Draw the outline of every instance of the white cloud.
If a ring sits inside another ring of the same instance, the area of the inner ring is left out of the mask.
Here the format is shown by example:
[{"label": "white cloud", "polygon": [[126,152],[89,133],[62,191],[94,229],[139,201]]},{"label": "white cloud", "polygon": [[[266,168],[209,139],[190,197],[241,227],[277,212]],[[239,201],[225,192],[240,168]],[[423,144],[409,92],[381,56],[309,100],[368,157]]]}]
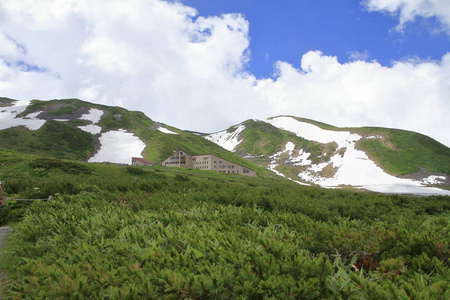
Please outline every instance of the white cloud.
[{"label": "white cloud", "polygon": [[362,52],[356,51],[349,51],[346,53],[350,56],[348,58],[352,61],[361,60],[366,61],[370,59],[370,55],[369,51],[366,50]]},{"label": "white cloud", "polygon": [[[241,14],[226,14],[221,16],[197,17],[195,10],[176,2],[149,0],[112,1],[108,0],[25,1],[3,0],[0,5],[2,24],[0,32],[0,95],[20,99],[46,99],[78,97],[84,100],[111,105],[119,105],[132,110],[141,110],[153,119],[179,128],[210,132],[222,130],[249,118],[264,118],[280,114],[288,114],[306,117],[340,126],[357,126],[366,125],[389,126],[419,131],[450,145],[450,138],[444,129],[450,128],[449,113],[450,53],[443,57],[441,61],[413,61],[397,62],[391,67],[383,67],[375,61],[368,62],[360,60],[365,53],[354,53],[359,59],[342,65],[335,57],[312,51],[304,54],[299,69],[286,62],[276,62],[276,78],[257,79],[246,71],[249,55],[249,23]],[[40,68],[40,72],[25,69],[16,63],[20,62]]]},{"label": "white cloud", "polygon": [[401,31],[408,22],[414,22],[416,17],[418,16],[426,18],[435,17],[441,22],[445,30],[450,34],[450,1],[446,0],[365,0],[365,4],[369,11],[380,11],[392,14],[399,14],[399,22],[398,29]]},{"label": "white cloud", "polygon": [[392,127],[417,131],[431,136],[450,146],[450,137],[447,130],[450,126],[450,122],[447,117],[450,112],[450,104],[448,96],[450,92],[450,53],[444,56],[440,62],[421,62],[413,61],[397,62],[391,67],[385,67],[376,62],[355,61],[344,64],[339,63],[336,57],[327,56],[318,51],[310,51],[303,56],[300,70],[285,62],[278,62],[278,77],[274,79],[267,79],[259,82],[257,87],[261,97],[265,97],[267,101],[277,101],[271,104],[273,115],[287,113],[331,123],[338,126],[361,126],[368,125]]}]

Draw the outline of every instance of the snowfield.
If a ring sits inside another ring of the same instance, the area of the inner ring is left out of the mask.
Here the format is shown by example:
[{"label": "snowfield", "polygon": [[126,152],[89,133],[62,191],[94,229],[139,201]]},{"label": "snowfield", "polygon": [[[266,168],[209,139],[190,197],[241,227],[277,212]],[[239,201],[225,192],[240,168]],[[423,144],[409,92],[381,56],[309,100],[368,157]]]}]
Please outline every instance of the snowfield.
[{"label": "snowfield", "polygon": [[101,135],[99,139],[101,144],[101,147],[97,153],[87,161],[90,162],[109,162],[125,164],[131,164],[131,157],[141,157],[141,154],[145,147],[145,143],[141,141],[138,137],[131,133],[129,133],[122,129],[116,131],[112,131],[106,132]]},{"label": "snowfield", "polygon": [[41,126],[45,124],[46,120],[36,119],[40,112],[32,113],[23,118],[16,118],[18,114],[22,113],[27,107],[30,103],[30,101],[16,101],[13,106],[7,107],[0,107],[0,130],[1,130],[17,126],[25,126],[31,130],[38,130]]},{"label": "snowfield", "polygon": [[228,132],[227,130],[211,134],[205,137],[207,139],[217,144],[225,149],[229,151],[234,152],[236,147],[242,141],[239,138],[240,133],[245,129],[244,125],[240,124],[237,128],[237,129],[231,132]]},{"label": "snowfield", "polygon": [[[343,156],[336,154],[331,158],[329,163],[311,164],[306,171],[300,173],[299,178],[304,181],[314,183],[326,188],[334,188],[344,185],[349,185],[365,189],[376,192],[387,193],[391,193],[429,195],[450,195],[450,191],[425,186],[422,184],[430,182],[435,183],[446,178],[432,177],[430,175],[428,182],[423,182],[399,178],[386,173],[372,161],[368,157],[363,151],[357,150],[355,144],[362,137],[357,134],[353,134],[349,132],[325,130],[309,123],[301,122],[291,117],[278,117],[265,121],[279,128],[292,132],[298,136],[306,139],[323,143],[337,142],[338,149],[346,148]],[[335,175],[329,178],[320,176],[320,172],[330,163],[332,167],[337,169]],[[292,145],[288,143],[285,150],[293,153]],[[297,159],[291,155],[291,160]],[[272,160],[271,164],[272,166],[276,163]]]}]

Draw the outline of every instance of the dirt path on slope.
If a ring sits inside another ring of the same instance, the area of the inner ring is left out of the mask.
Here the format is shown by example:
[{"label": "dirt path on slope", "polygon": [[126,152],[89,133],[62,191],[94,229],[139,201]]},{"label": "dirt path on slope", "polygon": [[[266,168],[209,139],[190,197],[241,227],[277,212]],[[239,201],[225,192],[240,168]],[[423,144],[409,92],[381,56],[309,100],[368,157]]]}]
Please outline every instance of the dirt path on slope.
[{"label": "dirt path on slope", "polygon": [[[11,229],[10,227],[0,227],[0,259],[2,259],[2,250],[4,246],[5,238],[6,240],[7,235]],[[0,285],[6,276],[6,275],[2,269],[0,269]]]}]

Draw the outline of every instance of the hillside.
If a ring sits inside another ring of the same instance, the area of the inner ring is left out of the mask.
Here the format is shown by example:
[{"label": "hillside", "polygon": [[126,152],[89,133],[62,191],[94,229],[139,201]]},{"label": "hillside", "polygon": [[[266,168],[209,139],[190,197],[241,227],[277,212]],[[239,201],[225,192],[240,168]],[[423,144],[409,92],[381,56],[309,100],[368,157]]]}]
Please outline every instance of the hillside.
[{"label": "hillside", "polygon": [[393,129],[369,127],[357,128],[339,128],[326,124],[306,119],[288,116],[281,116],[263,120],[249,120],[223,131],[206,136],[206,138],[243,157],[272,170],[280,175],[304,184],[314,184],[329,188],[344,187],[356,187],[379,192],[392,193],[433,194],[450,194],[446,189],[450,189],[450,149],[430,138],[414,132]]},{"label": "hillside", "polygon": [[360,188],[377,192],[426,195],[439,194],[450,195],[450,149],[428,137],[417,133],[402,130],[369,127],[357,128],[341,128],[311,120],[289,116],[282,116],[261,120],[248,120],[224,131],[208,135],[184,131],[152,120],[141,112],[129,111],[123,108],[100,105],[74,99],[43,101],[18,101],[0,97],[0,148],[9,150],[49,157],[89,162],[110,162],[130,164],[133,156],[142,156],[158,165],[176,149],[181,149],[190,154],[213,154],[255,170],[259,176],[274,178],[277,174],[303,184],[311,184],[329,188]]},{"label": "hillside", "polygon": [[[0,150],[0,175],[6,195],[5,207],[0,212],[0,225],[12,225],[0,265],[9,275],[0,288],[0,297],[6,299],[43,298],[56,299],[288,299],[449,299],[448,252],[449,196],[412,197],[327,189],[300,185],[282,178],[248,177],[209,171],[155,167],[123,167],[45,158],[17,152]],[[18,201],[13,199],[47,198],[49,193],[58,193],[51,201]]]},{"label": "hillside", "polygon": [[197,135],[151,120],[141,112],[131,111],[118,107],[113,107],[95,104],[75,99],[71,99],[44,101],[35,100],[29,101],[17,101],[5,98],[0,98],[0,147],[4,149],[54,158],[93,162],[110,162],[126,164],[130,164],[132,156],[143,157],[155,163],[159,164],[177,149],[182,149],[191,154],[213,154],[247,167],[256,171],[259,176],[274,177],[270,172],[236,155]]}]

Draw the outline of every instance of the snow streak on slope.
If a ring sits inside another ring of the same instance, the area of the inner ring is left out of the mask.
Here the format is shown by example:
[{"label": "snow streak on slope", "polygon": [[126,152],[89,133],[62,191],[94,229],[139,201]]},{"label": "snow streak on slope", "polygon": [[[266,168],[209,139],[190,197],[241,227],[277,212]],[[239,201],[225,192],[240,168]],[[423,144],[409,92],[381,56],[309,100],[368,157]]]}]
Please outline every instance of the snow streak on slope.
[{"label": "snow streak on slope", "polygon": [[90,109],[88,113],[81,116],[80,119],[90,121],[93,123],[88,125],[82,126],[77,126],[82,130],[88,132],[95,135],[96,134],[100,133],[102,129],[100,126],[96,125],[101,119],[104,113],[102,110],[94,109]]},{"label": "snow streak on slope", "polygon": [[101,147],[98,152],[94,156],[89,159],[89,162],[110,162],[126,164],[131,164],[131,157],[140,157],[142,152],[146,145],[138,137],[131,133],[129,133],[122,129],[117,130],[119,131],[112,131],[106,132],[101,135],[99,139],[101,144]]},{"label": "snow streak on slope", "polygon": [[245,129],[244,125],[240,124],[234,131],[230,132],[227,131],[227,130],[211,134],[205,137],[207,139],[230,151],[234,151],[236,147],[241,141],[240,137],[239,136],[241,132]]},{"label": "snow streak on slope", "polygon": [[276,117],[278,118],[269,119],[264,121],[271,124],[278,128],[293,132],[298,136],[303,138],[307,140],[316,141],[323,144],[334,142],[338,143],[338,150],[343,147],[347,146],[350,142],[359,140],[361,138],[359,135],[348,132],[324,130],[316,126],[309,123],[301,122],[291,117]]},{"label": "snow streak on slope", "polygon": [[27,107],[30,103],[30,101],[16,101],[13,106],[7,107],[0,107],[0,130],[6,129],[11,127],[20,126],[25,126],[31,130],[37,130],[47,121],[35,118],[41,113],[40,112],[32,113],[23,118],[16,118],[18,114],[22,113]]},{"label": "snow streak on slope", "polygon": [[[292,132],[301,137],[310,140],[325,143],[335,142],[339,145],[337,150],[345,148],[343,156],[337,153],[332,157],[328,163],[314,164],[310,165],[307,170],[299,174],[300,179],[321,185],[323,187],[337,187],[341,185],[350,185],[377,192],[388,193],[408,193],[428,195],[433,194],[450,195],[450,191],[427,187],[423,186],[421,182],[408,179],[397,178],[386,173],[372,161],[368,157],[364,152],[356,149],[355,142],[359,140],[361,136],[348,132],[325,130],[314,125],[296,120],[291,117],[278,117],[265,121],[279,128]],[[332,167],[337,169],[335,175],[329,178],[321,176],[320,172],[330,163]]]},{"label": "snow streak on slope", "polygon": [[172,131],[164,127],[160,126],[156,129],[159,130],[161,132],[168,134],[173,134],[177,135],[178,133]]}]

